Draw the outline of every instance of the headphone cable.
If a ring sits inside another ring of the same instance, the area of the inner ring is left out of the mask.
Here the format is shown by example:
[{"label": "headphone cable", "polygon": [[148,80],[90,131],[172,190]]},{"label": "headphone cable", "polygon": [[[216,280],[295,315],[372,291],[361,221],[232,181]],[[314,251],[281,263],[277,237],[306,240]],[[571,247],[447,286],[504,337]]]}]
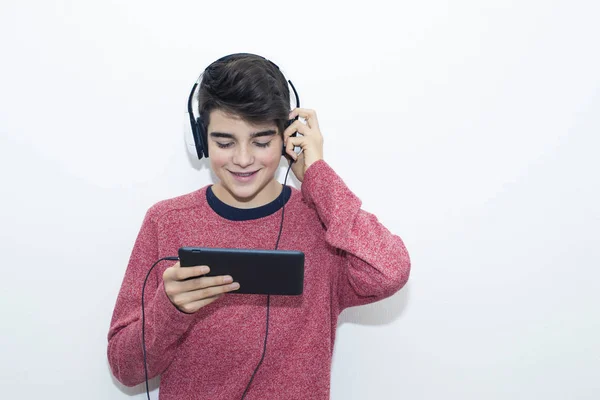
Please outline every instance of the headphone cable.
[{"label": "headphone cable", "polygon": [[149,392],[148,375],[147,360],[147,356],[145,336],[145,316],[144,299],[144,295],[146,284],[152,270],[159,262],[164,261],[177,261],[180,259],[177,257],[165,257],[156,261],[149,270],[145,278],[142,289],[141,303],[142,307],[142,321],[141,319],[142,327],[142,341],[143,353],[144,365],[145,379],[146,391],[148,400],[150,400]]}]

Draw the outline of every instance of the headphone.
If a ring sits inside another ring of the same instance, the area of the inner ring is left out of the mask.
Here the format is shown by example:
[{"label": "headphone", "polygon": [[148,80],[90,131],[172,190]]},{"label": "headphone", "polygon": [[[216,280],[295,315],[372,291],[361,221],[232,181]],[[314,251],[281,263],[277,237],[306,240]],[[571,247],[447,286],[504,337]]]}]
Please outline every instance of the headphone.
[{"label": "headphone", "polygon": [[[191,131],[186,130],[186,142],[189,152],[201,159],[204,157],[208,158],[208,148],[207,127],[205,122],[201,115],[195,115],[193,103],[196,98],[196,93],[202,78],[202,73],[191,90],[188,100],[187,107],[187,112],[189,119]],[[249,53],[235,53],[223,57],[217,60],[207,67],[203,73],[215,64],[227,61],[235,57],[244,56],[255,56],[260,57],[267,61],[281,71],[279,67],[273,62],[261,56]],[[300,102],[298,94],[292,82],[286,79],[292,89],[295,96],[296,103],[296,107],[300,108]],[[298,117],[287,121],[284,129],[293,123]],[[282,151],[282,155],[287,155],[286,150],[284,145]],[[296,146],[295,151],[300,150]],[[295,132],[292,136],[296,136]]]}]

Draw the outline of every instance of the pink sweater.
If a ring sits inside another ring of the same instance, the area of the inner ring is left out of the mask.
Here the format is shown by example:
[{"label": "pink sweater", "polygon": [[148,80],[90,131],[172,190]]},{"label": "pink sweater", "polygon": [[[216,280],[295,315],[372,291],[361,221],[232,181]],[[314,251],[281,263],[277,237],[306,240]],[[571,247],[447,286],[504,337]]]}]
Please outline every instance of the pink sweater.
[{"label": "pink sweater", "polygon": [[[245,399],[328,399],[330,391],[330,372],[338,316],[344,308],[370,303],[392,295],[404,286],[409,276],[410,259],[402,240],[388,231],[375,216],[360,209],[361,203],[325,161],[321,160],[308,167],[300,192],[293,188],[291,197],[285,207],[285,217],[279,248],[305,252],[305,270],[304,293],[300,296],[271,296],[269,331],[266,355]],[[266,296],[229,294],[192,314],[182,313],[173,306],[164,291],[161,274],[174,261],[165,261],[154,268],[145,290],[146,338],[149,378],[161,375],[159,395],[161,400],[240,399],[262,354],[266,319]],[[281,210],[262,218],[243,221],[231,221],[220,216],[207,204],[205,187],[192,193],[160,202],[149,209],[135,243],[115,307],[108,336],[108,359],[114,375],[123,385],[132,386],[145,382],[141,338],[141,288],[148,269],[161,257],[176,256],[180,247],[189,246],[274,249],[281,218]]]}]

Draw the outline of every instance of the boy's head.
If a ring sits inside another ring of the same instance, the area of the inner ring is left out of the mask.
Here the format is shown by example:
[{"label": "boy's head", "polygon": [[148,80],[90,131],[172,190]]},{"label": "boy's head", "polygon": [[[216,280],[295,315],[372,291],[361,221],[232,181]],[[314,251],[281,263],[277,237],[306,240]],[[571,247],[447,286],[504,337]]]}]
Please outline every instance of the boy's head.
[{"label": "boy's head", "polygon": [[211,111],[218,110],[239,118],[251,124],[258,124],[273,123],[278,127],[278,134],[282,134],[290,112],[290,94],[288,84],[283,74],[275,64],[261,56],[245,53],[229,55],[218,60],[207,67],[203,74],[198,93],[198,113],[202,118],[206,128],[210,125]]},{"label": "boy's head", "polygon": [[235,54],[215,61],[204,71],[198,91],[198,112],[204,124],[211,168],[220,181],[213,186],[213,191],[218,198],[232,206],[240,208],[249,208],[261,206],[273,200],[279,194],[281,187],[274,178],[282,155],[282,134],[289,119],[290,107],[290,95],[288,83],[276,65],[262,57],[250,54]]}]

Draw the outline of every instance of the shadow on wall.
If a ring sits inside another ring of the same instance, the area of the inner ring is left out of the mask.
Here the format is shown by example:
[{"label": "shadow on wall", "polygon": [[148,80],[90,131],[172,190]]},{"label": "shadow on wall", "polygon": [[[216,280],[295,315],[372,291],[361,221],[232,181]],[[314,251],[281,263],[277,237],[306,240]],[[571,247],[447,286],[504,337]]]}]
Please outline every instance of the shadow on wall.
[{"label": "shadow on wall", "polygon": [[401,290],[389,298],[373,303],[361,306],[353,307],[347,309],[342,312],[338,320],[338,327],[345,323],[351,323],[361,325],[388,325],[399,319],[405,310],[409,300],[410,280]]},{"label": "shadow on wall", "polygon": [[[114,385],[116,387],[123,393],[129,396],[132,396],[141,394],[146,393],[146,387],[145,382],[136,386],[130,387],[125,386],[120,382],[112,375],[112,371],[110,371],[110,367],[107,361],[107,367],[108,365],[110,375]],[[160,377],[156,377],[149,380],[148,384],[150,392],[159,388],[160,381]]]}]

